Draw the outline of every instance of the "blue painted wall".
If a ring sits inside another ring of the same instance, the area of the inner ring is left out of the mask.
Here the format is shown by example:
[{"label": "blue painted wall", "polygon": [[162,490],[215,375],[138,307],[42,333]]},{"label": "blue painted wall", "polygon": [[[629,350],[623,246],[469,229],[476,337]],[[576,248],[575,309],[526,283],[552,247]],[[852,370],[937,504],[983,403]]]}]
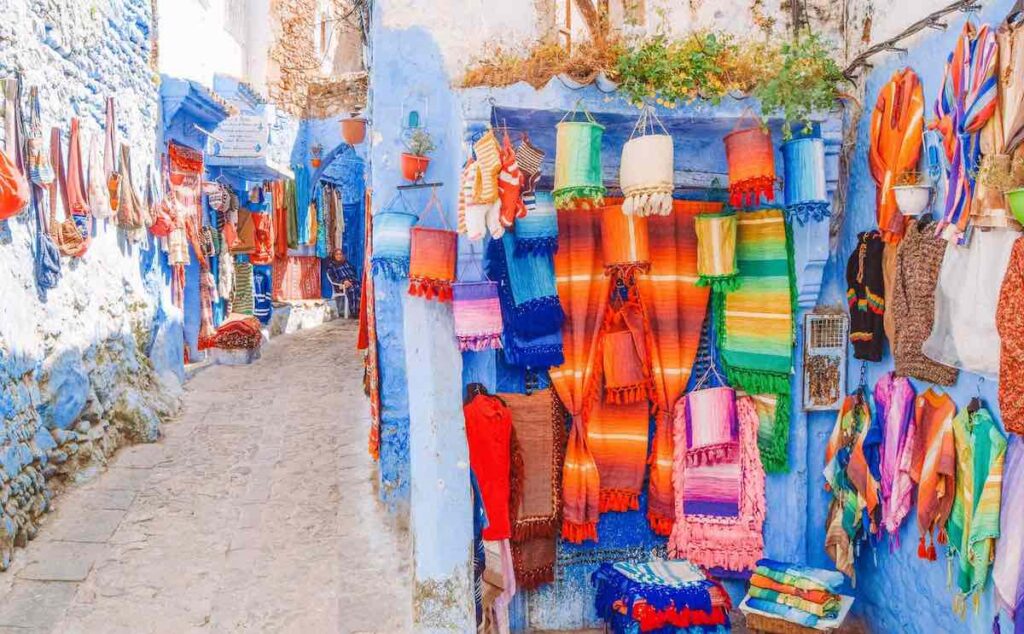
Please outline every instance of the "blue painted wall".
[{"label": "blue painted wall", "polygon": [[[901,547],[893,554],[885,543],[874,550],[864,547],[857,564],[857,603],[854,607],[876,631],[917,633],[956,632],[988,633],[992,631],[993,609],[991,582],[982,599],[979,614],[970,609],[964,622],[954,615],[951,608],[954,592],[947,586],[946,563],[941,552],[938,562],[925,562],[917,558],[918,534],[915,522],[909,517],[901,532]],[[822,303],[842,303],[845,292],[844,264],[855,246],[857,232],[875,228],[875,186],[870,174],[867,158],[869,143],[870,113],[879,91],[895,71],[907,66],[913,68],[922,79],[927,119],[933,118],[933,105],[941,84],[944,64],[966,19],[963,14],[953,14],[949,20],[949,28],[944,31],[925,30],[911,41],[908,53],[882,55],[873,60],[875,67],[867,78],[864,108],[866,114],[859,122],[856,148],[851,169],[847,215],[837,254],[827,271]],[[811,531],[808,536],[808,551],[811,563],[825,565],[829,561],[824,552],[824,523],[828,502],[821,473],[825,445],[835,417],[825,414],[815,414],[809,418],[809,454],[811,497],[809,511]],[[965,406],[978,388],[978,376],[962,372],[957,384],[947,391],[959,406]],[[985,2],[975,18],[998,26],[1012,5],[1010,0]],[[997,382],[986,380],[979,387],[985,403],[998,417]],[[868,364],[867,383],[872,386],[882,374],[892,370],[892,360],[888,353],[881,363]],[[849,369],[850,387],[854,387],[861,365],[851,357]],[[925,389],[928,385],[915,381],[917,390]]]}]

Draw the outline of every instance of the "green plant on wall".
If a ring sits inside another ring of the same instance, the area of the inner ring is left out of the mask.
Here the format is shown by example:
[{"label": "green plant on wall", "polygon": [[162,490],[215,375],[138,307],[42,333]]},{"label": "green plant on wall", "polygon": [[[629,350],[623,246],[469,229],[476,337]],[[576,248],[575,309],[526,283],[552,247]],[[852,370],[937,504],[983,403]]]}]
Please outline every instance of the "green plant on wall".
[{"label": "green plant on wall", "polygon": [[752,93],[760,102],[763,114],[780,113],[784,120],[783,133],[786,138],[791,137],[793,125],[809,126],[812,115],[817,112],[830,110],[834,107],[839,96],[838,86],[844,77],[840,68],[830,56],[828,46],[819,35],[805,30],[792,41],[782,44],[780,48],[780,65],[775,73],[766,73],[762,81],[758,83]]},{"label": "green plant on wall", "polygon": [[436,148],[435,144],[430,134],[425,129],[415,129],[405,143],[408,153],[418,156],[426,156],[433,152]]}]

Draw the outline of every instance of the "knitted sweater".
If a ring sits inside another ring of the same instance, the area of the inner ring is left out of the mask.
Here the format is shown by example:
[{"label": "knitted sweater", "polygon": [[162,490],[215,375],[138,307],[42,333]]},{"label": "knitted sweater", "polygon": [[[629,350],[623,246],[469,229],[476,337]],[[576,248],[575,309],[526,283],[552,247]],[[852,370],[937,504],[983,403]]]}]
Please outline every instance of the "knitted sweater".
[{"label": "knitted sweater", "polygon": [[849,258],[846,272],[848,287],[848,299],[850,314],[850,340],[853,346],[855,358],[870,361],[880,361],[883,355],[885,335],[884,330],[885,294],[883,270],[884,243],[878,231],[859,233],[857,247]]},{"label": "knitted sweater", "polygon": [[895,281],[895,287],[891,293],[892,303],[886,308],[894,314],[895,338],[892,343],[896,374],[914,378],[940,385],[950,386],[956,383],[959,370],[936,362],[922,354],[922,344],[930,335],[934,321],[935,291],[946,246],[946,242],[935,236],[935,221],[921,220],[909,223],[898,250]]}]

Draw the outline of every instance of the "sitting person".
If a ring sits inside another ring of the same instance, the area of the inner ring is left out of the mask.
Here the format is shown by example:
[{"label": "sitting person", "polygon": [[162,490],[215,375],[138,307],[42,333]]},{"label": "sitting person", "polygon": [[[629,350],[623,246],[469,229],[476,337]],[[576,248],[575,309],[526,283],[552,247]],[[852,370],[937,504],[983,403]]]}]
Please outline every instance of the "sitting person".
[{"label": "sitting person", "polygon": [[[333,298],[345,297],[347,306],[346,318],[357,315],[359,292],[358,294],[359,281],[355,270],[341,249],[335,249],[326,264],[326,274],[334,292]],[[345,310],[339,304],[339,311]]]}]

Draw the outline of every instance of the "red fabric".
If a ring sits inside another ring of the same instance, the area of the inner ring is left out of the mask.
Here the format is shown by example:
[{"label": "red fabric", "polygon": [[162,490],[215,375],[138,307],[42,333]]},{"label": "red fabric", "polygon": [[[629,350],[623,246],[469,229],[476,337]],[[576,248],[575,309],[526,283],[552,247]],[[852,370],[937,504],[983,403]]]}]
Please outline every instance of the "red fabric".
[{"label": "red fabric", "polygon": [[320,275],[320,259],[314,256],[290,256],[283,259],[275,259],[273,265],[273,299],[278,300],[299,300],[320,299],[322,295]]},{"label": "red fabric", "polygon": [[275,257],[282,259],[287,257],[288,245],[287,227],[288,217],[288,212],[285,197],[284,185],[282,181],[276,181],[271,184],[271,201],[273,217],[273,231],[274,253]]},{"label": "red fabric", "polygon": [[250,262],[255,265],[262,265],[271,264],[274,259],[274,233],[273,220],[270,214],[264,213],[252,213],[251,218],[253,223],[254,241],[254,249],[250,256]]},{"label": "red fabric", "polygon": [[477,479],[487,516],[488,525],[483,531],[483,540],[502,540],[511,538],[510,507],[511,432],[512,428],[511,411],[498,397],[480,394],[474,397],[464,408],[464,412],[471,467]]}]

